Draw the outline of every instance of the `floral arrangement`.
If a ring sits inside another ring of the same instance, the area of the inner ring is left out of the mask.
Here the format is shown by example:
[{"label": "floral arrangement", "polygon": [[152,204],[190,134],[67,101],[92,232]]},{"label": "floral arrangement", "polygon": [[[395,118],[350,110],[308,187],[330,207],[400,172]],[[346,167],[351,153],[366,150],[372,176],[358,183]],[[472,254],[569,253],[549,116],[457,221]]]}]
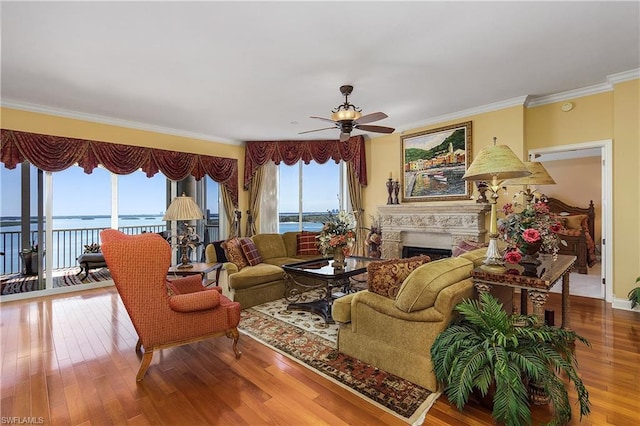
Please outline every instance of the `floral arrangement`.
[{"label": "floral arrangement", "polygon": [[381,257],[380,246],[382,243],[382,239],[380,223],[379,218],[374,216],[370,215],[371,221],[371,226],[368,233],[366,240],[366,244],[368,245],[368,257],[378,258]]},{"label": "floral arrangement", "polygon": [[526,205],[521,212],[515,212],[512,204],[508,203],[504,205],[502,210],[506,217],[498,221],[498,232],[507,244],[508,248],[505,254],[505,262],[510,263],[518,263],[531,246],[539,246],[542,253],[557,254],[559,239],[557,233],[562,227],[556,216],[552,213],[544,202],[538,202],[534,204]]},{"label": "floral arrangement", "polygon": [[324,224],[323,228],[317,237],[319,250],[326,257],[330,256],[334,252],[335,248],[340,247],[351,246],[355,240],[355,230],[356,222],[354,216],[342,210],[336,215],[330,212],[326,222]]}]

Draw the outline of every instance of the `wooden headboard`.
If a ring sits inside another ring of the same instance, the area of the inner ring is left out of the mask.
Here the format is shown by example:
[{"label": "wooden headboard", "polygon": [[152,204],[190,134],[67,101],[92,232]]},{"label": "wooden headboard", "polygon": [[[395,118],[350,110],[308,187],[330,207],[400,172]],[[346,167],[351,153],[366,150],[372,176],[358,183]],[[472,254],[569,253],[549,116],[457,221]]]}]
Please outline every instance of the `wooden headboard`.
[{"label": "wooden headboard", "polygon": [[565,212],[571,214],[569,215],[586,214],[588,217],[588,229],[590,234],[592,238],[595,238],[595,210],[594,205],[592,199],[587,208],[582,208],[569,205],[557,199],[553,198],[548,198],[546,203],[549,208],[551,212],[558,214]]}]

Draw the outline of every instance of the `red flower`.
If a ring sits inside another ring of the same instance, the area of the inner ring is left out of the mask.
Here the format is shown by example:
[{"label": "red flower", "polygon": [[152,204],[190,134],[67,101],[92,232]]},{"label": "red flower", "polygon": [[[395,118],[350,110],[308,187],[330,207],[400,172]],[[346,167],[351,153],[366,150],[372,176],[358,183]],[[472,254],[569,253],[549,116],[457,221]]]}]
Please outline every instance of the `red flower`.
[{"label": "red flower", "polygon": [[508,215],[514,212],[513,205],[514,204],[509,203],[505,203],[502,208],[503,213],[506,215]]},{"label": "red flower", "polygon": [[535,229],[529,228],[524,231],[522,235],[523,239],[528,243],[534,243],[540,240],[540,235],[539,231]]},{"label": "red flower", "polygon": [[553,233],[557,233],[562,230],[562,226],[561,223],[557,223],[553,225],[550,228]]},{"label": "red flower", "polygon": [[522,258],[522,256],[518,250],[514,250],[507,252],[504,257],[505,262],[513,264],[516,264],[520,262]]}]

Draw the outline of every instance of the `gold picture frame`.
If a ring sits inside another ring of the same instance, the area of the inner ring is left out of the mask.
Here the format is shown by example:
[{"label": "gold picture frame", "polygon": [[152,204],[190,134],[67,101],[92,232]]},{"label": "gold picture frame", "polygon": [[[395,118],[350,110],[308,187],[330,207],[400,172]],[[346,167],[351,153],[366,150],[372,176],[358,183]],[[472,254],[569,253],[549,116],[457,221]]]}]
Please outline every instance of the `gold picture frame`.
[{"label": "gold picture frame", "polygon": [[402,200],[409,202],[460,200],[469,200],[472,194],[471,183],[461,179],[468,167],[472,158],[471,146],[472,142],[472,121],[460,123],[407,135],[401,137],[402,161]]}]

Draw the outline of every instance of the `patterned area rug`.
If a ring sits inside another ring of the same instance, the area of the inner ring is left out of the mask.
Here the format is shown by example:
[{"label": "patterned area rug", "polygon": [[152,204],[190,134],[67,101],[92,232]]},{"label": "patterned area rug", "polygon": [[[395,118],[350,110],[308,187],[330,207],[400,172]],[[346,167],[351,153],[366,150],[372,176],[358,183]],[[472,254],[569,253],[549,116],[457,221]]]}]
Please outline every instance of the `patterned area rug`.
[{"label": "patterned area rug", "polygon": [[243,310],[239,327],[242,332],[337,383],[410,424],[422,424],[428,410],[439,396],[413,383],[373,367],[356,359],[338,352],[336,342],[338,325],[324,325],[320,317],[304,312],[286,310],[287,301],[281,300]]},{"label": "patterned area rug", "polygon": [[[80,270],[80,268],[69,268],[71,269],[57,270],[54,272],[53,281],[54,288],[71,286],[97,282],[111,280],[111,276],[109,270],[105,268],[90,271],[88,275],[84,280],[80,280],[80,276],[84,276],[84,274],[76,275]],[[15,275],[17,276],[2,277],[1,281],[2,289],[1,294],[5,295],[21,293],[39,290],[37,276],[31,276]]]}]

